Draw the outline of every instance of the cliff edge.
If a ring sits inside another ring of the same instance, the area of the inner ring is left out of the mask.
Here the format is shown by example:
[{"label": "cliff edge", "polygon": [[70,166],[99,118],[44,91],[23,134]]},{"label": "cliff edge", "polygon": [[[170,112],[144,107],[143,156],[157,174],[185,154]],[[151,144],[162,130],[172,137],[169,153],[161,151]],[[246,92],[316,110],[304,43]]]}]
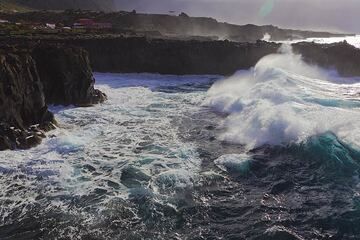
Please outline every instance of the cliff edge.
[{"label": "cliff edge", "polygon": [[87,53],[80,49],[62,46],[54,46],[40,44],[36,46],[4,46],[0,47],[0,150],[13,149],[26,149],[35,146],[40,143],[45,136],[44,132],[53,129],[56,123],[54,116],[48,109],[47,104],[60,104],[67,105],[71,104],[80,105],[89,105],[102,102],[106,99],[106,95],[93,88],[94,80],[92,76]]}]

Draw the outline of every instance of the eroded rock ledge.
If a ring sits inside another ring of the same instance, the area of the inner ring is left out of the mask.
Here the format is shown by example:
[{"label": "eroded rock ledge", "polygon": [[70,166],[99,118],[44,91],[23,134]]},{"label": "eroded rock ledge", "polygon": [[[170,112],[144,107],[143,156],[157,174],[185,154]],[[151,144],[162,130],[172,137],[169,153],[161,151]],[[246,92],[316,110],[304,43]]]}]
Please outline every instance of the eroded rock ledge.
[{"label": "eroded rock ledge", "polygon": [[35,146],[40,143],[45,136],[44,132],[53,129],[56,124],[54,116],[48,109],[47,104],[78,105],[89,105],[103,102],[107,96],[94,88],[94,80],[86,51],[73,47],[66,47],[61,45],[37,44],[36,45],[24,46],[17,45],[0,47],[0,150],[13,149],[26,149]]}]

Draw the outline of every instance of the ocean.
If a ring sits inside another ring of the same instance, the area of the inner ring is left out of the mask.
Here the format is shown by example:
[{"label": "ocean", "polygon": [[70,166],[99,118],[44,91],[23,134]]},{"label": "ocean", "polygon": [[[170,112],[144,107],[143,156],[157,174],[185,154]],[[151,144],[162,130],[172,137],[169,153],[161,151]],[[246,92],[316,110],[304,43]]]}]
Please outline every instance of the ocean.
[{"label": "ocean", "polygon": [[[359,179],[360,159],[360,78],[342,78],[335,71],[308,65],[285,44],[279,53],[264,57],[250,70],[238,72],[232,76],[182,76],[147,74],[123,74],[95,73],[96,87],[107,94],[109,101],[89,108],[51,106],[60,127],[48,133],[42,144],[32,149],[0,152],[0,239],[275,239],[360,239],[360,183]],[[338,38],[309,40],[324,43],[342,41]],[[359,47],[360,37],[346,38],[349,43]]]}]

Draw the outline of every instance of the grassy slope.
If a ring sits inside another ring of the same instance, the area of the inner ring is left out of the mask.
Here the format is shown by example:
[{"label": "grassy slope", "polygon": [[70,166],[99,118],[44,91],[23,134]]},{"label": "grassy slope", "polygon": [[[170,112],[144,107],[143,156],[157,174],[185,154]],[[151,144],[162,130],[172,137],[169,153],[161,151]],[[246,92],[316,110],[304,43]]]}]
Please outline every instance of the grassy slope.
[{"label": "grassy slope", "polygon": [[23,12],[31,10],[31,8],[24,6],[20,4],[13,0],[0,0],[0,11],[8,12],[12,12],[16,11],[19,12]]}]

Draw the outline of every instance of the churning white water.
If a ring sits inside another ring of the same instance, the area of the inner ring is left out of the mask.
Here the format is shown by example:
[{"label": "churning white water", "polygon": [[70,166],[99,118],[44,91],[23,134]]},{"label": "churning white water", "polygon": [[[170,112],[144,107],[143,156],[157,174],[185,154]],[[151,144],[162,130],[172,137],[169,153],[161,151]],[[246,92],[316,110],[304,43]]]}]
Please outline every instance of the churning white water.
[{"label": "churning white water", "polygon": [[336,73],[311,66],[302,61],[301,56],[293,54],[289,46],[283,46],[280,53],[267,56],[260,60],[251,71],[241,71],[229,78],[215,83],[209,91],[206,104],[218,111],[229,115],[224,121],[223,125],[227,128],[221,137],[223,140],[246,145],[249,149],[267,144],[276,145],[294,142],[301,142],[314,135],[332,132],[348,143],[357,145],[360,141],[360,128],[358,124],[360,120],[360,84],[356,78],[349,79],[338,77]]},{"label": "churning white water", "polygon": [[[67,107],[51,107],[61,127],[49,133],[47,139],[38,147],[24,151],[5,151],[0,153],[0,185],[2,189],[0,193],[0,223],[4,224],[8,216],[22,208],[25,216],[31,207],[45,197],[49,208],[59,207],[65,212],[81,211],[77,214],[87,214],[84,209],[70,209],[67,197],[84,196],[95,194],[106,195],[100,202],[92,203],[98,211],[106,210],[103,206],[107,202],[115,198],[127,199],[132,193],[150,195],[159,201],[170,196],[179,189],[190,188],[196,183],[201,162],[193,146],[181,140],[177,128],[173,121],[200,108],[205,96],[205,91],[187,91],[190,83],[194,86],[209,82],[210,76],[187,76],[183,77],[142,74],[96,74],[97,87],[108,95],[109,100],[102,104],[87,108]],[[171,92],[172,88],[182,85],[175,93]],[[19,222],[22,215],[16,217]]]},{"label": "churning white water", "polygon": [[[280,43],[284,43],[288,44],[300,42],[313,42],[321,44],[328,44],[341,42],[345,41],[354,46],[357,48],[360,48],[360,35],[355,35],[357,36],[338,37],[324,38],[311,38],[294,40],[282,41],[277,41]],[[268,41],[270,40],[265,40]]]},{"label": "churning white water", "polygon": [[[158,234],[172,232],[180,239],[173,230],[174,226],[185,224],[186,234],[191,223],[193,217],[201,219],[208,199],[204,198],[196,199],[200,204],[199,212],[194,211],[192,189],[203,189],[203,178],[220,179],[219,188],[226,186],[222,173],[234,173],[245,176],[250,172],[253,156],[235,144],[230,151],[219,152],[215,160],[211,154],[201,154],[195,142],[187,141],[180,135],[185,132],[178,129],[182,118],[193,118],[206,107],[205,113],[210,115],[208,107],[223,114],[211,122],[221,120],[222,127],[216,128],[217,124],[201,126],[198,135],[205,129],[217,133],[223,130],[216,138],[203,137],[199,141],[210,148],[224,147],[227,142],[246,145],[247,150],[266,144],[279,145],[302,142],[316,135],[330,132],[353,146],[360,146],[360,79],[339,77],[335,72],[322,69],[306,64],[299,55],[295,55],[288,46],[284,46],[279,53],[264,57],[250,71],[240,71],[233,76],[216,82],[208,91],[210,84],[220,77],[208,76],[172,76],[148,74],[95,74],[97,88],[106,93],[110,99],[102,104],[87,108],[67,107],[51,107],[61,127],[51,132],[40,146],[26,151],[0,151],[0,227],[7,229],[0,233],[0,237],[18,233],[42,231],[43,236],[55,236],[61,239],[86,239],[89,235],[97,239],[110,239],[126,237],[133,239],[150,238],[149,231],[155,228],[152,237]],[[331,133],[314,143],[324,144],[325,148],[309,148],[317,157],[323,155],[326,160],[353,160],[355,155],[346,150]],[[235,188],[231,191],[221,191],[217,199],[215,220],[223,209],[222,203],[234,198],[243,191]],[[260,203],[260,199],[242,201],[237,203]],[[203,161],[216,169],[203,169]],[[234,211],[230,207],[228,215],[232,217]],[[137,231],[141,233],[133,238],[131,234]],[[246,215],[246,220],[253,214],[258,210]],[[228,192],[232,197],[223,197]],[[189,129],[193,126],[181,126]],[[225,222],[225,228],[228,233],[228,227]]]}]

